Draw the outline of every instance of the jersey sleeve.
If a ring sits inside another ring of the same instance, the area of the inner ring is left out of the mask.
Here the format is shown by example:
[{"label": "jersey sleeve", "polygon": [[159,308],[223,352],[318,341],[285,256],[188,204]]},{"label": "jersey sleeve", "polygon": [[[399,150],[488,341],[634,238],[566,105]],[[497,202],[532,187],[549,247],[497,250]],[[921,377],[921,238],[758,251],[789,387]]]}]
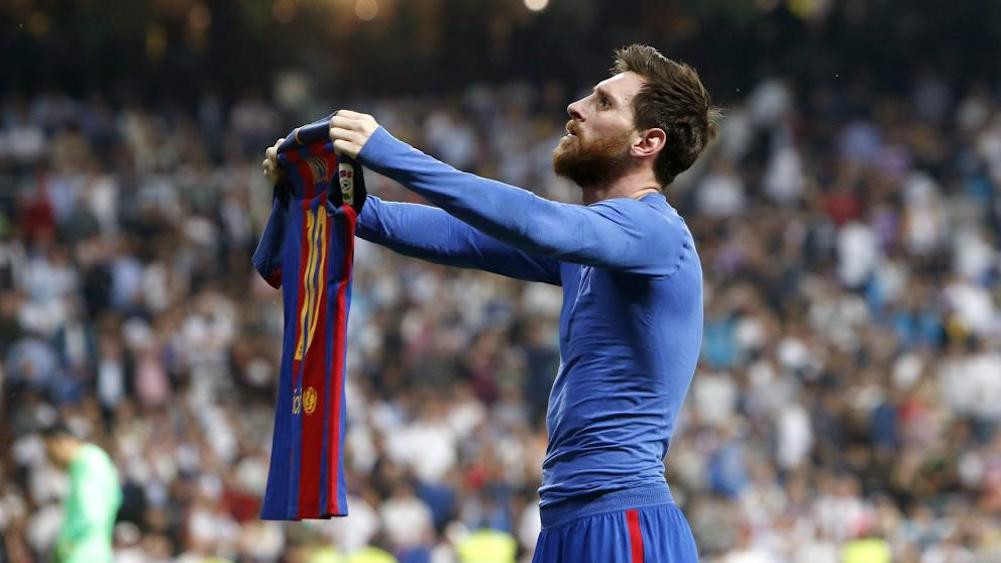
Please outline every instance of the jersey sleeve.
[{"label": "jersey sleeve", "polygon": [[264,280],[275,288],[281,288],[283,255],[282,248],[287,228],[287,220],[286,215],[289,197],[286,186],[278,183],[274,188],[272,209],[259,242],[252,256],[252,262],[255,269]]},{"label": "jersey sleeve", "polygon": [[424,197],[450,214],[485,234],[525,252],[564,261],[653,276],[670,276],[679,268],[683,247],[691,236],[677,213],[664,214],[648,203],[625,198],[607,200],[587,206],[561,203],[541,198],[526,190],[457,170],[398,140],[380,126],[363,148],[358,157],[365,166],[396,181]]},{"label": "jersey sleeve", "polygon": [[369,195],[358,221],[357,235],[366,240],[389,248],[401,254],[451,266],[479,269],[519,279],[560,285],[559,260],[524,251],[481,232],[440,209],[425,205],[382,201],[377,197]]}]

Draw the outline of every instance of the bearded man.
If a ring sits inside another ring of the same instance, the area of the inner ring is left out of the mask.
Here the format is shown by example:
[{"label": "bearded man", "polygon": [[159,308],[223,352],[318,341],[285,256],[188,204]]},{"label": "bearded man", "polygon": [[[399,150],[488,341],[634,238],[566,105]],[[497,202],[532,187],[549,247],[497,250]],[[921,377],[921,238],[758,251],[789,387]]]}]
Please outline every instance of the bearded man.
[{"label": "bearded man", "polygon": [[[589,95],[569,105],[566,132],[552,156],[555,171],[581,186],[583,204],[566,204],[543,199],[528,191],[457,170],[397,140],[369,115],[341,109],[329,122],[334,149],[426,198],[436,207],[383,201],[371,195],[358,220],[357,236],[401,253],[445,265],[480,269],[515,278],[561,286],[564,296],[559,326],[561,364],[550,395],[547,415],[548,449],[543,465],[540,508],[543,527],[533,559],[539,562],[687,562],[699,559],[688,521],[672,500],[662,463],[699,356],[703,324],[701,267],[690,230],[662,193],[677,175],[690,167],[716,133],[719,114],[695,71],[648,46],[634,45],[617,51],[612,76],[598,83]],[[276,148],[272,146],[263,164],[266,176],[277,181]]]}]

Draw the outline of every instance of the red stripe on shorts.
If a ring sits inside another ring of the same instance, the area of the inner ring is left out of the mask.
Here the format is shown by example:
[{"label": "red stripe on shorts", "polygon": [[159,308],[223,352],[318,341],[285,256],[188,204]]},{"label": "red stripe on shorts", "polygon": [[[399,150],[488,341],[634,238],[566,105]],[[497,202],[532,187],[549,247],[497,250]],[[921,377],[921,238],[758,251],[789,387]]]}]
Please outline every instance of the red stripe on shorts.
[{"label": "red stripe on shorts", "polygon": [[639,520],[639,515],[637,510],[626,510],[626,518],[628,526],[630,539],[631,557],[631,563],[642,563],[644,558],[643,543]]}]

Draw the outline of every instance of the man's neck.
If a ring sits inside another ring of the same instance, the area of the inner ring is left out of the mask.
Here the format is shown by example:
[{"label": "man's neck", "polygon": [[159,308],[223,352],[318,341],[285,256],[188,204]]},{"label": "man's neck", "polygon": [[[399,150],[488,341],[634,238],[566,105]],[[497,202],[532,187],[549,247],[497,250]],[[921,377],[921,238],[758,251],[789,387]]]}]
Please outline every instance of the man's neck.
[{"label": "man's neck", "polygon": [[629,198],[638,199],[646,195],[660,192],[660,187],[651,171],[646,169],[638,169],[627,172],[614,181],[604,185],[589,187],[582,187],[582,197],[584,205],[589,205],[596,202],[615,198]]}]

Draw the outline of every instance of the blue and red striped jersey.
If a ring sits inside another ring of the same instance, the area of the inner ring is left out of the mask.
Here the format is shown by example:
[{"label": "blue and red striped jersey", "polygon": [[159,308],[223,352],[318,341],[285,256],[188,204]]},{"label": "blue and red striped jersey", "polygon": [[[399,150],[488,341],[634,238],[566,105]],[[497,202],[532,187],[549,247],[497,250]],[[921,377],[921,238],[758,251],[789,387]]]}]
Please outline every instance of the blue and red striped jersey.
[{"label": "blue and red striped jersey", "polygon": [[345,421],[344,389],[347,321],[350,306],[354,239],[357,218],[366,197],[361,166],[335,154],[328,136],[329,117],[294,130],[278,147],[278,161],[285,178],[275,188],[272,212],[252,261],[256,269],[271,285],[282,290],[284,321],[282,352],[269,475],[261,515],[262,519],[291,520],[347,515],[342,449]]}]

